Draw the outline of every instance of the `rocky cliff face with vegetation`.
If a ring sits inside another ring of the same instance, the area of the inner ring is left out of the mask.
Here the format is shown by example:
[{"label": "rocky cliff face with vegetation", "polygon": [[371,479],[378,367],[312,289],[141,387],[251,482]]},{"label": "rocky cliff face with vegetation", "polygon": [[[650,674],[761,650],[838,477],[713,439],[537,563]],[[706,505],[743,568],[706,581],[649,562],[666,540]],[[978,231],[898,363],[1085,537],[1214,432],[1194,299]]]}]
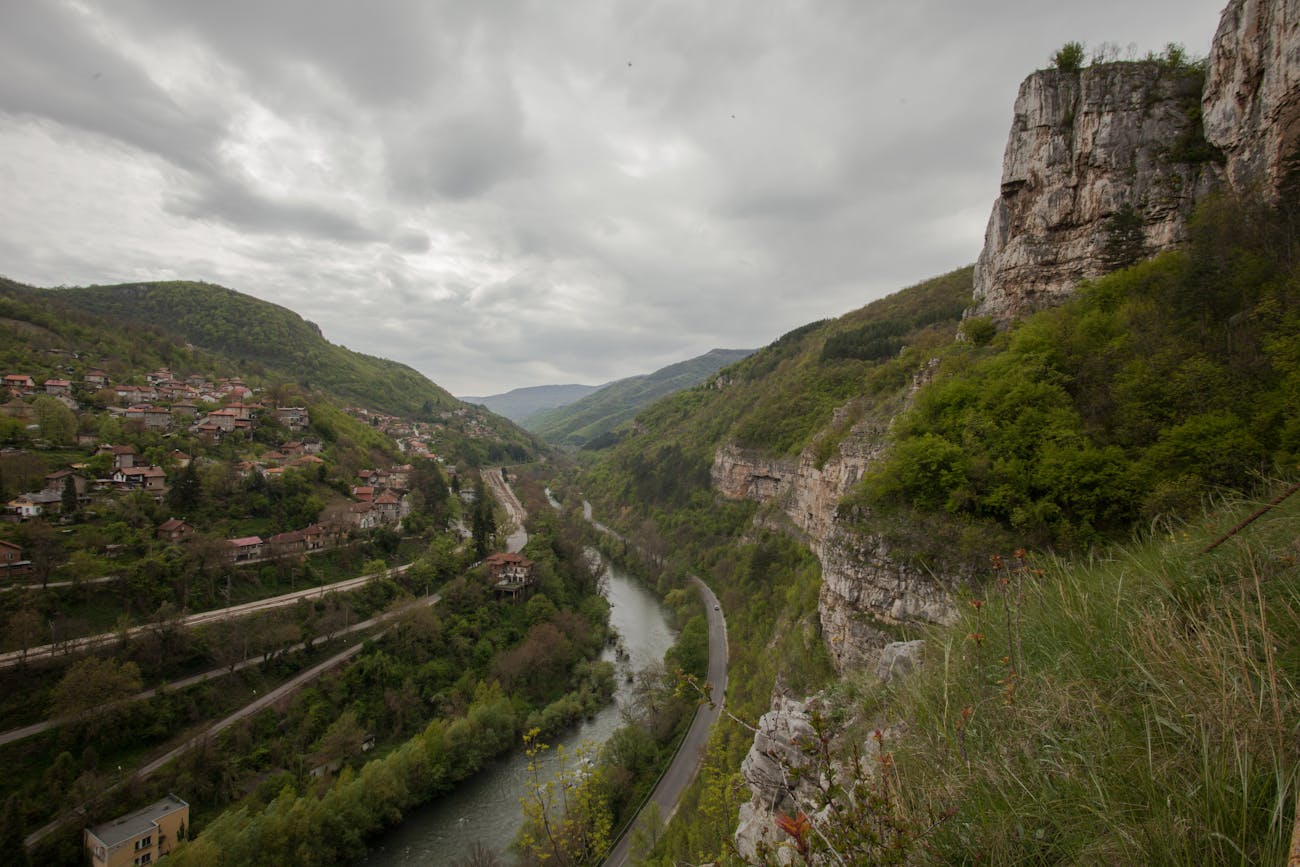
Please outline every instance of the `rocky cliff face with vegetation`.
[{"label": "rocky cliff face with vegetation", "polygon": [[1186,241],[1188,218],[1197,199],[1216,186],[1221,172],[1202,134],[1199,109],[1203,76],[1198,67],[1156,60],[1132,63],[1106,63],[1077,70],[1053,69],[1036,72],[1023,82],[1015,103],[1012,126],[1004,155],[1001,193],[992,210],[975,276],[973,314],[1005,320],[1050,303],[1071,291],[1079,281]]},{"label": "rocky cliff face with vegetation", "polygon": [[[974,277],[974,305],[966,315],[1004,322],[1062,302],[1081,282],[1185,244],[1194,236],[1193,210],[1211,194],[1222,189],[1257,201],[1294,192],[1300,161],[1300,1],[1235,0],[1225,8],[1208,62],[1190,65],[1174,51],[1156,60],[1034,72],[1020,88],[1003,165],[1003,180]],[[854,490],[891,458],[886,441],[898,415],[880,414],[854,425],[829,457],[813,443],[796,458],[767,459],[729,445],[717,450],[712,467],[713,487],[727,497],[750,499],[779,508],[806,535],[823,568],[818,618],[831,656],[840,672],[878,669],[885,647],[915,650],[921,643],[891,644],[891,623],[957,621],[951,590],[972,576],[919,561]],[[813,799],[797,804],[780,768],[800,764],[796,742],[808,740],[807,705],[778,697],[763,721],[742,771],[754,797],[741,808],[735,845],[751,859],[761,844],[790,846],[798,831],[777,832],[777,814],[794,815]],[[961,511],[948,494],[963,484],[943,482],[943,496],[928,507]],[[1203,258],[1210,247],[1203,239],[1186,259],[1164,259],[1166,268]],[[994,426],[1013,425],[1028,392],[1021,391],[1009,414],[998,416]],[[930,449],[920,466],[937,479],[946,469]],[[1209,310],[1215,301],[1182,297],[1184,306]],[[894,409],[905,409],[926,377],[922,368],[907,400]],[[1204,290],[1195,277],[1182,278],[1193,295]],[[956,392],[937,401],[961,402]],[[973,629],[984,630],[976,609]],[[1171,413],[1171,425],[1189,413]],[[1208,478],[1209,464],[1194,469]]]},{"label": "rocky cliff face with vegetation", "polygon": [[1020,86],[1003,163],[1001,193],[993,208],[975,275],[973,315],[1008,320],[1066,297],[1080,281],[1186,242],[1190,215],[1197,202],[1219,189],[1272,191],[1294,180],[1300,147],[1300,3],[1235,0],[1224,10],[1208,61],[1189,64],[1178,51],[1140,62],[1102,63],[1079,69],[1052,69],[1035,72]]},{"label": "rocky cliff face with vegetation", "polygon": [[[840,503],[885,451],[887,426],[877,414],[856,422],[831,455],[820,462],[818,444],[812,444],[796,457],[770,458],[727,444],[716,452],[711,472],[714,489],[730,499],[748,499],[777,507],[804,533],[821,566],[823,580],[817,609],[823,637],[835,666],[841,671],[873,663],[882,647],[892,639],[887,625],[910,621],[948,622],[953,610],[946,581],[915,563],[895,556],[885,535],[864,530],[857,516],[841,515]],[[836,424],[844,422],[845,409],[836,414]]]},{"label": "rocky cliff face with vegetation", "polygon": [[1242,190],[1256,184],[1271,189],[1283,185],[1296,169],[1300,134],[1300,1],[1268,2],[1261,0],[1239,0],[1230,4],[1224,12],[1212,48],[1202,107],[1206,138],[1226,155],[1226,175],[1233,186]]}]

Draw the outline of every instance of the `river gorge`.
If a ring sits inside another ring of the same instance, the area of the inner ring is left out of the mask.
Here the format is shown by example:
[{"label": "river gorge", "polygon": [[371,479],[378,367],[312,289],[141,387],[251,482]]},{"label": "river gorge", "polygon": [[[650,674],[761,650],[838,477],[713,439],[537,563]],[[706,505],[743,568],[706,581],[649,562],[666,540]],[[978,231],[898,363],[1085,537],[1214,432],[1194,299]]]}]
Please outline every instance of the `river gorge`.
[{"label": "river gorge", "polygon": [[[377,866],[448,864],[471,854],[477,842],[508,861],[508,849],[524,819],[520,800],[526,792],[528,758],[520,751],[491,765],[461,785],[456,791],[411,813],[398,827],[381,837],[364,863]],[[614,648],[607,648],[603,655],[618,668],[616,698],[591,719],[558,737],[547,739],[552,748],[546,756],[553,761],[558,746],[569,756],[584,743],[600,745],[622,724],[620,708],[630,698],[630,674],[658,661],[677,638],[669,612],[643,584],[606,561],[606,596],[610,604],[610,624],[622,640],[623,659],[617,659]]]}]

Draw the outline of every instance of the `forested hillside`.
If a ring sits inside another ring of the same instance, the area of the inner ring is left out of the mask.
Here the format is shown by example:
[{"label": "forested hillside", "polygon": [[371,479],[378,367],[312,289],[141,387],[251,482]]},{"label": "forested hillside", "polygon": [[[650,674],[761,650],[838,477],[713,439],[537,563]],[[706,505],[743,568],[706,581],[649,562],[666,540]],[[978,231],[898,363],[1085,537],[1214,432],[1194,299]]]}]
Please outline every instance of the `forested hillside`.
[{"label": "forested hillside", "polygon": [[326,341],[317,326],[290,310],[223,287],[202,283],[176,281],[38,290],[42,294],[82,310],[173,332],[197,347],[220,353],[247,365],[298,383],[304,388],[325,390],[347,400],[395,414],[427,417],[438,410],[459,405],[450,394],[413,369],[399,363],[355,352]]},{"label": "forested hillside", "polygon": [[706,382],[662,400],[639,414],[635,428],[623,433],[619,443],[600,452],[590,475],[592,485],[611,499],[661,507],[686,504],[696,492],[706,492],[714,449],[729,441],[773,455],[796,453],[816,439],[819,451],[829,454],[852,424],[883,401],[887,405],[938,348],[952,342],[963,310],[970,300],[971,268],[964,268],[904,290],[837,319],[816,322],[797,328]]},{"label": "forested hillside", "polygon": [[[1029,557],[1095,555],[1141,529],[1200,519],[1204,504],[1229,492],[1271,493],[1274,479],[1294,479],[1300,454],[1300,238],[1291,212],[1224,195],[1201,204],[1187,246],[1087,283],[1064,305],[1025,317],[1002,330],[989,320],[958,318],[969,297],[969,269],[911,288],[846,316],[797,329],[709,382],[652,405],[620,443],[599,453],[579,482],[643,545],[679,572],[696,571],[710,579],[727,608],[733,663],[728,707],[751,722],[766,710],[773,687],[800,696],[831,683],[818,628],[817,579],[783,546],[804,536],[788,519],[789,499],[758,506],[720,501],[709,474],[721,446],[744,449],[758,465],[797,454],[815,467],[868,431],[880,453],[836,511],[837,527],[897,568],[948,575],[959,600],[1005,594],[1007,573],[989,569],[990,556],[1026,547]],[[918,829],[948,809],[983,836],[944,831],[952,856],[973,844],[996,859],[1020,846],[994,811],[1009,788],[1057,785],[1008,773],[991,755],[968,764],[972,788],[962,789],[950,778],[905,795],[907,823],[876,830],[837,827],[839,850],[882,854],[891,841],[917,846]],[[1053,579],[1075,583],[1068,598],[1041,600],[1044,648],[1088,618],[1088,582],[1102,581],[1117,606],[1173,606],[1190,629],[1216,635],[1223,623],[1206,621],[1208,600],[1252,581],[1248,555],[1216,566],[1187,565],[1200,576],[1187,585],[1158,570],[1131,587],[1114,575]],[[966,674],[937,672],[920,690],[953,690],[961,676],[982,684],[968,701],[993,752],[1010,741],[988,728],[1003,725],[988,714],[1029,673],[1014,665],[1020,633],[976,660],[993,616],[974,610],[956,629],[880,619],[874,628],[897,639],[926,637],[961,655]],[[706,773],[650,863],[699,860],[728,851],[736,824],[738,769],[753,733],[739,728],[720,732],[706,761]],[[1096,850],[1081,811],[1126,800],[1135,783],[1117,765],[1097,768],[1094,800],[1066,796],[1035,806],[1049,859],[1079,859],[1101,850],[1143,859],[1174,844],[1116,810],[1106,821],[1124,844]],[[1228,734],[1204,719],[1166,729],[1147,745],[1150,761],[1173,764],[1185,753],[1208,756],[1204,766],[1183,766],[1175,775],[1262,775],[1276,781],[1263,800],[1292,804],[1294,748],[1229,755],[1207,745]],[[975,727],[959,707],[935,721],[934,693],[899,711],[874,693],[838,706],[840,722],[884,712],[922,726],[924,749],[965,749],[951,738]],[[1258,813],[1267,806],[1235,789],[1218,793],[1199,816],[1240,845],[1274,852],[1285,826]],[[1150,683],[1174,701],[1209,702],[1186,682],[1186,670],[1170,658]],[[1149,644],[1174,647],[1141,617],[1093,637],[1139,635]],[[1300,677],[1294,656],[1280,648],[1267,674],[1278,689]],[[1256,557],[1291,576],[1296,554],[1274,538]],[[1266,594],[1256,615],[1264,636],[1291,610]],[[1066,699],[1050,690],[1068,674],[1036,671],[1037,703]],[[1143,724],[1121,706],[1122,719],[1104,722],[1141,735]],[[1082,693],[1099,687],[1090,672],[1070,672]],[[1032,737],[1055,744],[1063,733],[1046,722]],[[1237,662],[1254,659],[1255,638],[1242,637]],[[1011,679],[991,672],[1013,646]],[[945,802],[941,792],[972,792]],[[1079,738],[1107,738],[1099,727]],[[975,646],[954,636],[980,634]]]},{"label": "forested hillside", "polygon": [[665,396],[697,384],[722,368],[748,356],[751,350],[731,350],[715,349],[701,356],[671,365],[649,374],[616,381],[574,402],[530,416],[524,426],[553,444],[580,447],[600,447],[612,441],[613,431],[643,408]]}]

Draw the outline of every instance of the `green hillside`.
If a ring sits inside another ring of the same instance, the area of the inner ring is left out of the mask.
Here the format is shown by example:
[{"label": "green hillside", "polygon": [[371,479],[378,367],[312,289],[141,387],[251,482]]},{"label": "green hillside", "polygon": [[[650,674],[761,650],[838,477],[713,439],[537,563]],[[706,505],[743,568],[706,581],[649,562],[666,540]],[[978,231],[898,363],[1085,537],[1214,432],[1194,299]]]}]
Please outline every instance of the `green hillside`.
[{"label": "green hillside", "polygon": [[[718,447],[731,444],[768,456],[830,457],[856,423],[875,428],[886,455],[837,507],[839,528],[897,561],[959,579],[958,597],[979,601],[952,630],[881,621],[879,628],[900,638],[926,637],[945,664],[929,671],[914,695],[831,686],[835,724],[905,719],[917,737],[893,744],[903,787],[884,794],[889,829],[847,819],[828,842],[870,864],[886,853],[872,833],[886,833],[904,850],[941,814],[956,817],[929,841],[936,864],[973,857],[988,863],[1182,863],[1204,850],[1213,863],[1269,863],[1284,846],[1294,808],[1297,759],[1286,707],[1267,703],[1268,693],[1288,695],[1297,673],[1288,635],[1294,618],[1294,506],[1270,533],[1221,558],[1198,559],[1211,533],[1182,533],[1179,520],[1209,520],[1219,533],[1236,520],[1227,514],[1201,518],[1204,505],[1236,492],[1267,496],[1295,478],[1300,447],[1300,243],[1293,216],[1247,201],[1216,199],[1201,205],[1188,246],[1084,284],[1067,304],[1026,317],[1001,332],[990,321],[958,319],[969,298],[969,268],[911,288],[843,317],[799,328],[709,382],[656,403],[586,468],[577,483],[641,548],[664,560],[668,573],[706,575],[727,610],[732,662],[727,707],[751,722],[767,710],[775,683],[792,695],[811,694],[833,683],[817,624],[819,570],[796,554],[801,537],[777,507],[725,501],[711,490],[710,469]],[[648,864],[707,861],[725,851],[735,827],[734,783],[752,732],[726,729],[704,761],[717,771],[696,785]],[[1169,541],[1128,550],[1109,548],[1153,527]],[[1036,562],[1019,575],[1004,571],[1019,546]],[[1009,587],[1030,579],[1023,608],[1007,608]],[[1253,707],[1260,713],[1228,714],[1226,706]],[[996,553],[1004,554],[1003,571],[988,568]]]},{"label": "green hillside", "polygon": [[[685,505],[695,493],[707,490],[713,452],[727,441],[774,456],[797,453],[815,439],[824,457],[865,413],[888,414],[897,404],[901,390],[939,347],[953,343],[962,311],[970,302],[972,267],[966,267],[901,291],[837,319],[811,323],[790,332],[714,378],[656,403],[638,414],[636,428],[620,430],[618,442],[601,453],[591,471],[593,491],[606,491],[611,501],[639,503],[648,508]],[[836,408],[845,410],[834,424]]]},{"label": "green hillside", "polygon": [[596,447],[608,441],[610,432],[635,416],[638,411],[660,398],[697,384],[724,367],[749,356],[753,350],[735,350],[715,349],[701,356],[671,365],[650,374],[631,377],[616,381],[574,402],[529,416],[522,422],[526,428],[554,444],[578,447]]},{"label": "green hillside", "polygon": [[48,296],[85,311],[171,331],[197,347],[226,355],[243,365],[300,384],[303,388],[325,390],[341,399],[384,412],[411,417],[431,415],[435,410],[459,406],[457,399],[408,366],[349,350],[326,341],[317,326],[290,310],[223,287],[204,283],[176,281],[39,290]]}]

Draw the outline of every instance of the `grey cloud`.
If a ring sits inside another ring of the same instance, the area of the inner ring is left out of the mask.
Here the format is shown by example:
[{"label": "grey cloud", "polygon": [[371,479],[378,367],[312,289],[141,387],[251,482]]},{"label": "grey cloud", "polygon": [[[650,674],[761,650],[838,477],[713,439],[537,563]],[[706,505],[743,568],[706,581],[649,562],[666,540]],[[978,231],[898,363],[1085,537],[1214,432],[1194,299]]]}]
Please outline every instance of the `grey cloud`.
[{"label": "grey cloud", "polygon": [[179,105],[144,74],[137,62],[122,56],[101,43],[92,32],[86,16],[58,3],[10,3],[4,16],[5,26],[0,29],[0,108],[8,113],[46,118],[67,126],[107,137],[155,155],[184,168],[203,171],[211,162],[213,144],[223,132],[220,120],[205,113],[201,107]]},{"label": "grey cloud", "polygon": [[239,180],[215,177],[198,184],[192,189],[176,193],[165,202],[164,207],[175,215],[197,220],[215,220],[243,230],[265,234],[285,233],[292,235],[304,235],[346,242],[367,242],[381,240],[383,236],[362,222],[342,213],[311,202],[296,200],[274,199],[261,195]]},{"label": "grey cloud", "polygon": [[462,199],[481,195],[503,180],[527,173],[539,154],[539,149],[524,139],[517,112],[495,105],[475,113],[460,114],[425,125],[405,140],[397,143],[389,151],[391,185],[396,194],[409,200],[421,201],[435,195],[455,199]]}]

